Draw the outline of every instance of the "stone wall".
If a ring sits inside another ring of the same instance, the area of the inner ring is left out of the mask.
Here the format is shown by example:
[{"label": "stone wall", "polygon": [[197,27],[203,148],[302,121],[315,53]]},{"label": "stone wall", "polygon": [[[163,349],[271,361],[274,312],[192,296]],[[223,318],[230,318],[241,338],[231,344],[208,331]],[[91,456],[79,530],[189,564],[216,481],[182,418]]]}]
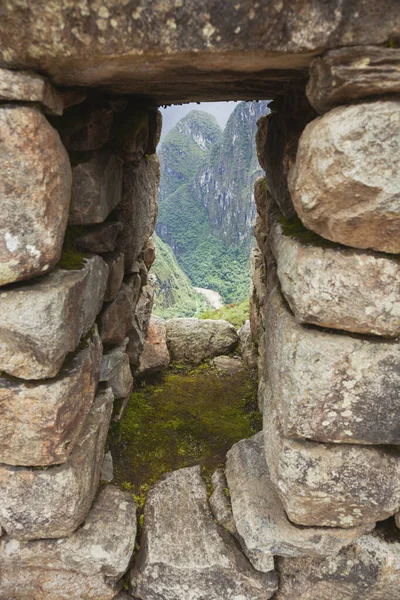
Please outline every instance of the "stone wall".
[{"label": "stone wall", "polygon": [[80,89],[64,93],[36,74],[1,69],[0,142],[1,186],[0,307],[0,598],[103,600],[115,597],[121,586],[120,579],[128,567],[136,539],[136,509],[131,495],[99,482],[110,419],[120,419],[129,398],[148,327],[153,301],[153,290],[146,275],[155,257],[151,239],[157,213],[159,166],[155,152],[161,129],[161,115],[157,110],[122,97]]},{"label": "stone wall", "polygon": [[[400,181],[400,124],[399,75],[387,76],[400,51],[387,48],[368,47],[330,51],[312,62],[306,91],[294,90],[292,96],[271,103],[272,115],[260,119],[257,137],[260,162],[266,174],[254,183],[258,214],[255,229],[257,247],[253,252],[253,284],[251,296],[252,338],[257,341],[259,354],[259,405],[263,412],[264,438],[240,443],[228,454],[227,473],[234,519],[247,549],[274,556],[279,579],[277,600],[399,599],[400,537],[394,518],[400,507],[400,408],[398,404],[400,381],[398,234]],[[314,531],[313,543],[303,537]]]}]

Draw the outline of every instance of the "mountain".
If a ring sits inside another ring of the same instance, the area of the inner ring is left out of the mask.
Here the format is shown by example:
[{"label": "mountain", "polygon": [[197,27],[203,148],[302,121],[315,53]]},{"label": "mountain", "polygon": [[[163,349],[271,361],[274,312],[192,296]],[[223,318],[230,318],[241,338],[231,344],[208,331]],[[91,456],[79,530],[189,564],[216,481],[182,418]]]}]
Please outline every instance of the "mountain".
[{"label": "mountain", "polygon": [[255,209],[251,183],[262,173],[257,161],[255,146],[256,121],[268,111],[267,102],[241,102],[236,106],[223,133],[214,117],[201,111],[192,111],[181,120],[167,135],[160,148],[161,176],[157,232],[161,239],[171,247],[181,268],[194,286],[211,289],[219,292],[226,303],[239,302],[247,296],[250,282],[249,257],[252,240],[252,224],[255,217]]}]

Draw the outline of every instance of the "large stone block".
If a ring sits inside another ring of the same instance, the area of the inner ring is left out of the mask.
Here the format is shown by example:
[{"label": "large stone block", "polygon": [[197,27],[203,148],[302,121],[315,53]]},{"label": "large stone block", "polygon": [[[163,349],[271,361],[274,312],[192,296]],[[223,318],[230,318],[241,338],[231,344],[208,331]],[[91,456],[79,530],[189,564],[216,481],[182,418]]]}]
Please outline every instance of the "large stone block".
[{"label": "large stone block", "polygon": [[58,93],[48,80],[40,75],[32,72],[22,71],[13,71],[0,68],[0,100],[4,101],[40,103],[44,111],[53,114],[61,115],[63,112],[64,104],[62,96]]},{"label": "large stone block", "polygon": [[342,444],[324,444],[315,442],[292,440],[284,437],[279,421],[271,403],[265,403],[263,413],[265,449],[267,463],[271,479],[289,519],[297,525],[348,528],[386,519],[397,511],[400,505],[400,452],[398,448],[390,448]]},{"label": "large stone block", "polygon": [[68,156],[57,133],[51,126],[41,112],[35,108],[15,105],[0,106],[0,171],[1,175],[0,204],[1,221],[0,230],[0,285],[33,277],[49,271],[59,260],[68,218],[72,179]]},{"label": "large stone block", "polygon": [[167,337],[167,343],[172,360],[198,364],[205,359],[220,355],[228,354],[237,346],[239,339],[236,331],[232,324],[222,320],[201,319],[189,318],[175,318],[166,321]]},{"label": "large stone block", "polygon": [[290,172],[289,181],[292,198],[297,212],[305,226],[331,241],[358,248],[369,248],[383,252],[400,253],[400,206],[398,201],[400,190],[400,102],[395,100],[381,100],[373,102],[335,108],[324,116],[314,120],[305,129],[300,140],[295,164]]},{"label": "large stone block", "polygon": [[123,281],[124,273],[124,255],[120,253],[110,253],[102,256],[103,260],[105,261],[109,268],[106,291],[105,290],[104,301],[109,302],[115,299],[116,295],[117,295]]},{"label": "large stone block", "polygon": [[0,371],[25,379],[40,379],[57,376],[66,356],[77,347],[82,336],[87,334],[101,308],[107,279],[108,267],[100,257],[95,256],[84,261],[84,266],[78,270],[57,269],[41,278],[0,291]]},{"label": "large stone block", "polygon": [[86,231],[74,239],[74,244],[77,249],[85,253],[104,253],[113,252],[116,248],[118,236],[122,230],[122,224],[118,221],[108,221],[103,223],[87,227]]},{"label": "large stone block", "polygon": [[80,434],[83,423],[93,401],[99,377],[102,346],[96,327],[94,333],[84,342],[79,350],[66,361],[59,375],[55,378],[39,382],[30,382],[0,376],[0,412],[2,417],[0,421],[0,463],[6,463],[10,465],[41,466],[64,463],[71,453]]},{"label": "large stone block", "polygon": [[125,398],[131,393],[133,385],[133,379],[129,362],[129,358],[125,350],[129,339],[125,338],[124,343],[120,346],[103,355],[100,373],[100,381],[105,381],[112,389],[115,399]]},{"label": "large stone block", "polygon": [[113,118],[113,112],[109,106],[101,106],[91,105],[88,101],[87,103],[69,108],[64,114],[62,118],[54,119],[55,124],[60,134],[62,140],[66,148],[70,151],[90,151],[97,150],[106,144],[109,140]]},{"label": "large stone block", "polygon": [[299,325],[283,300],[276,286],[268,296],[267,315],[266,355],[265,362],[272,394],[285,436],[292,438],[304,438],[325,442],[376,444],[400,444],[400,438],[400,345],[398,341],[366,338],[324,331]]},{"label": "large stone block", "polygon": [[148,141],[145,154],[150,155],[156,153],[158,143],[159,143],[161,135],[163,118],[160,110],[154,109],[148,109],[149,129],[149,134]]},{"label": "large stone block", "polygon": [[148,144],[149,134],[149,119],[147,111],[131,102],[125,111],[116,115],[113,146],[118,155],[124,163],[138,163],[144,156]]},{"label": "large stone block", "polygon": [[79,153],[75,153],[72,158],[72,168],[73,182],[71,208],[69,218],[70,224],[93,224],[103,222],[114,208],[118,205],[122,198],[122,162],[108,150],[101,150],[89,153],[84,153],[81,157]]},{"label": "large stone block", "polygon": [[53,540],[46,539],[26,542],[20,542],[6,536],[0,539],[0,597],[5,599],[22,600],[110,600],[115,597],[121,587],[119,580],[127,569],[133,553],[136,534],[136,511],[135,504],[130,493],[123,492],[112,486],[105,486],[101,490],[83,525],[68,538]]},{"label": "large stone block", "polygon": [[123,283],[117,295],[113,301],[105,306],[98,319],[99,329],[102,340],[104,344],[121,344],[132,327],[132,322],[134,310],[132,295],[132,289]]},{"label": "large stone block", "polygon": [[18,540],[30,540],[42,538],[57,538],[69,536],[80,526],[86,517],[96,492],[104,457],[104,448],[113,406],[113,395],[111,389],[98,392],[81,431],[79,438],[67,462],[61,465],[44,469],[30,469],[0,464],[0,521],[7,534]]},{"label": "large stone block", "polygon": [[132,594],[139,599],[154,600],[186,600],[190,598],[207,598],[207,600],[258,600],[270,598],[276,589],[277,583],[275,572],[263,573],[255,571],[238,549],[229,534],[215,524],[208,506],[206,488],[200,474],[200,466],[195,466],[170,473],[151,488],[146,501],[143,535],[138,558],[131,573]]},{"label": "large stone block", "polygon": [[400,90],[400,50],[396,48],[365,46],[355,46],[335,49],[318,58],[314,59],[310,66],[310,77],[307,87],[307,96],[314,107],[321,115],[334,107],[343,104],[348,104],[367,97],[374,97],[384,94],[398,94]]},{"label": "large stone block", "polygon": [[265,458],[263,433],[261,432],[249,439],[242,440],[233,446],[227,455],[226,468],[226,476],[229,489],[233,516],[238,535],[253,565],[257,568],[257,562],[265,562],[274,555],[291,557],[306,556],[334,556],[345,546],[349,545],[364,533],[374,528],[375,522],[348,529],[328,527],[300,527],[293,524],[288,518],[271,481]]},{"label": "large stone block", "polygon": [[118,239],[118,249],[124,253],[125,259],[125,271],[130,273],[134,262],[138,257],[148,239],[153,234],[158,208],[157,204],[160,170],[158,158],[155,154],[144,158],[137,164],[125,164],[123,172],[123,198],[117,210],[119,218],[124,227]]},{"label": "large stone block", "polygon": [[323,559],[302,558],[292,559],[284,558],[278,559],[278,565],[280,576],[280,588],[276,595],[277,600],[400,600],[400,535],[390,530],[390,526],[382,525],[369,535],[364,535],[352,545],[342,550],[336,557]]},{"label": "large stone block", "polygon": [[144,346],[139,359],[139,365],[137,370],[137,374],[145,375],[159,371],[167,368],[170,362],[170,358],[166,340],[166,326],[164,320],[155,316],[151,316],[148,329],[147,337],[144,343]]},{"label": "large stone block", "polygon": [[285,235],[285,229],[276,220],[270,229],[269,242],[277,263],[277,271],[282,291],[298,322],[354,332],[396,337],[400,334],[400,262],[398,258],[367,251],[346,248],[342,246],[335,247],[329,243],[324,244],[324,240],[316,241],[307,241],[301,232],[297,237],[290,232]]}]

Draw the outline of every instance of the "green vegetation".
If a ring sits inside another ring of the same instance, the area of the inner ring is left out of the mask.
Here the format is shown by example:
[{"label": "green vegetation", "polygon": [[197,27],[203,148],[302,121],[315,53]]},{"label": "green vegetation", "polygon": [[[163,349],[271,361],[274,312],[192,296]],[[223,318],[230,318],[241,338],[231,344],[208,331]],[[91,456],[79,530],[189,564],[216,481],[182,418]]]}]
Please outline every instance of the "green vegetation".
[{"label": "green vegetation", "polygon": [[224,306],[219,309],[208,310],[203,313],[200,318],[203,319],[212,319],[216,320],[221,319],[228,321],[233,324],[236,329],[239,329],[249,318],[249,298],[246,298],[242,303],[238,304],[231,304]]},{"label": "green vegetation", "polygon": [[83,226],[71,226],[66,229],[62,251],[60,259],[56,265],[56,267],[67,270],[80,270],[85,264],[85,259],[90,258],[90,254],[79,252],[74,246],[74,240],[81,235],[87,232]]},{"label": "green vegetation", "polygon": [[139,508],[143,507],[148,487],[166,472],[200,463],[206,482],[213,471],[224,462],[226,453],[232,445],[241,439],[249,437],[261,429],[261,416],[257,408],[257,386],[246,369],[232,376],[219,372],[204,364],[196,369],[178,368],[149,383],[143,382],[132,394],[125,418],[119,423],[112,423],[109,435],[109,446],[113,456],[116,483],[133,494]]},{"label": "green vegetation", "polygon": [[320,236],[311,230],[306,228],[298,216],[288,219],[282,216],[279,220],[282,230],[283,235],[293,238],[305,244],[309,243],[320,246],[336,248],[342,246],[339,244],[328,240]]}]

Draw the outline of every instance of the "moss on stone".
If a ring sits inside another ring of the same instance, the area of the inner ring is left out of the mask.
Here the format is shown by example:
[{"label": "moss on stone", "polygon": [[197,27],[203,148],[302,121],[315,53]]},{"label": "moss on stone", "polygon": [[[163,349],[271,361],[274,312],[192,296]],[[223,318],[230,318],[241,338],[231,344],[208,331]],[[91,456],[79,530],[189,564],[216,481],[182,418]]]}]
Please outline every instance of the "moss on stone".
[{"label": "moss on stone", "polygon": [[282,230],[283,235],[289,237],[293,238],[301,242],[329,248],[339,248],[343,247],[341,244],[335,243],[320,236],[314,232],[306,228],[298,216],[288,219],[282,216],[279,220]]},{"label": "moss on stone", "polygon": [[75,247],[74,243],[77,237],[83,235],[88,231],[82,226],[71,226],[67,228],[64,238],[62,253],[60,259],[57,264],[56,267],[67,270],[78,270],[84,267],[86,259],[90,258],[90,254],[79,252]]}]

